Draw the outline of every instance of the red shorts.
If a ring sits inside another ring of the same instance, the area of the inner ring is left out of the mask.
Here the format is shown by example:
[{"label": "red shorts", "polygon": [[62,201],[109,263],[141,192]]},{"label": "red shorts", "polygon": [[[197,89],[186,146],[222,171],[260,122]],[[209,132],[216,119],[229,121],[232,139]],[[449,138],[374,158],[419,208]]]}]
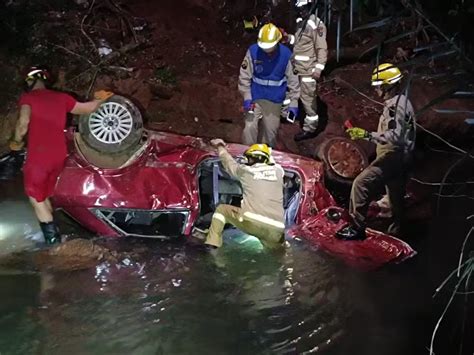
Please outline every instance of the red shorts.
[{"label": "red shorts", "polygon": [[24,174],[24,186],[27,196],[32,197],[37,201],[41,202],[52,195],[58,178],[64,167],[64,160],[56,163],[47,162],[27,161],[24,166],[23,172]]}]

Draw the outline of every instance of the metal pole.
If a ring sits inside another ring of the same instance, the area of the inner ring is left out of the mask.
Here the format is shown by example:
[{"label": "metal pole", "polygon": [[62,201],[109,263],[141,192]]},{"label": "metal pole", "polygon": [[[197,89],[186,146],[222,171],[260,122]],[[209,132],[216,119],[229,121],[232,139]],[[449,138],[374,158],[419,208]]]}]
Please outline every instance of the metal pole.
[{"label": "metal pole", "polygon": [[341,14],[342,13],[338,12],[337,27],[337,34],[336,53],[336,58],[337,62],[339,62],[340,50],[340,45],[341,27]]},{"label": "metal pole", "polygon": [[325,0],[324,5],[324,18],[323,22],[326,23],[327,23],[328,13],[328,0]]},{"label": "metal pole", "polygon": [[331,22],[332,6],[332,0],[329,0],[328,11],[328,17],[327,26],[329,29]]},{"label": "metal pole", "polygon": [[353,0],[350,0],[350,31],[354,30],[353,29]]}]

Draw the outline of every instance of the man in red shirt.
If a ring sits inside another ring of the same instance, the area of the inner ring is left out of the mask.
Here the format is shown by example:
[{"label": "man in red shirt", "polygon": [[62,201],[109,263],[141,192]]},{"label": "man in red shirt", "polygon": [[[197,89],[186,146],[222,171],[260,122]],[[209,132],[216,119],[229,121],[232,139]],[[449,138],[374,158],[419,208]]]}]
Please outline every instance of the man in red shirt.
[{"label": "man in red shirt", "polygon": [[49,198],[53,193],[56,182],[63,168],[67,154],[66,140],[64,132],[68,112],[79,115],[92,113],[106,100],[114,94],[103,90],[95,93],[95,99],[84,103],[78,102],[68,94],[48,89],[46,87],[49,77],[47,70],[41,67],[31,67],[25,79],[28,91],[22,95],[19,101],[20,112],[13,139],[10,143],[10,150],[17,151],[22,150],[24,137],[28,132],[28,145],[26,161],[24,165],[24,187],[38,219],[47,244],[53,244],[61,241],[58,229],[53,220],[53,209]]}]

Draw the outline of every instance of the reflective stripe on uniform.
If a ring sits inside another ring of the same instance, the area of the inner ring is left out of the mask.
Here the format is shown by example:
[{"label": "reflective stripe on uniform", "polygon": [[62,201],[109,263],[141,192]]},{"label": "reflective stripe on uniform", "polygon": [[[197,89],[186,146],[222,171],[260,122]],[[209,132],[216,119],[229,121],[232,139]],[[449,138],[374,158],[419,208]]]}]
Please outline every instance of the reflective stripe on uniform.
[{"label": "reflective stripe on uniform", "polygon": [[248,218],[248,219],[262,223],[271,226],[284,230],[285,229],[285,225],[284,223],[255,213],[249,212],[244,212],[244,217]]},{"label": "reflective stripe on uniform", "polygon": [[300,80],[302,80],[302,82],[316,82],[316,80],[311,77],[304,77]]},{"label": "reflective stripe on uniform", "polygon": [[226,219],[224,215],[220,213],[216,212],[215,212],[212,217],[214,219],[216,219],[225,224],[226,224]]},{"label": "reflective stripe on uniform", "polygon": [[295,60],[300,61],[309,61],[310,59],[310,57],[309,56],[299,55],[295,55]]},{"label": "reflective stripe on uniform", "polygon": [[311,19],[310,18],[307,22],[307,23],[314,31],[317,27],[317,26],[315,22]]},{"label": "reflective stripe on uniform", "polygon": [[296,19],[296,23],[298,23],[304,20],[300,17]]},{"label": "reflective stripe on uniform", "polygon": [[295,43],[295,39],[296,41],[295,35],[289,35],[289,44],[292,45]]},{"label": "reflective stripe on uniform", "polygon": [[256,83],[260,85],[267,86],[280,86],[287,82],[287,79],[285,78],[279,81],[270,80],[266,80],[254,77],[251,79]]},{"label": "reflective stripe on uniform", "polygon": [[291,99],[286,99],[283,101],[283,105],[289,105],[291,103]]},{"label": "reflective stripe on uniform", "polygon": [[308,116],[308,114],[305,118],[305,121],[316,122],[319,120],[319,116],[318,115],[312,116]]},{"label": "reflective stripe on uniform", "polygon": [[324,70],[325,66],[324,64],[318,63],[315,65],[315,68],[320,70]]}]

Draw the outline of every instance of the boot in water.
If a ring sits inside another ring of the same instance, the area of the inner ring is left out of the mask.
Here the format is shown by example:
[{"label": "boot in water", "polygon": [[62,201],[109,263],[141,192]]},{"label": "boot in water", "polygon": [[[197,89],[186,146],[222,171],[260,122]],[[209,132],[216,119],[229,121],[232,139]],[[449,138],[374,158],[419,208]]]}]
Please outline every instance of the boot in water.
[{"label": "boot in water", "polygon": [[54,222],[41,222],[40,225],[41,229],[43,233],[46,244],[50,245],[62,242],[61,241],[61,237],[58,228]]}]

